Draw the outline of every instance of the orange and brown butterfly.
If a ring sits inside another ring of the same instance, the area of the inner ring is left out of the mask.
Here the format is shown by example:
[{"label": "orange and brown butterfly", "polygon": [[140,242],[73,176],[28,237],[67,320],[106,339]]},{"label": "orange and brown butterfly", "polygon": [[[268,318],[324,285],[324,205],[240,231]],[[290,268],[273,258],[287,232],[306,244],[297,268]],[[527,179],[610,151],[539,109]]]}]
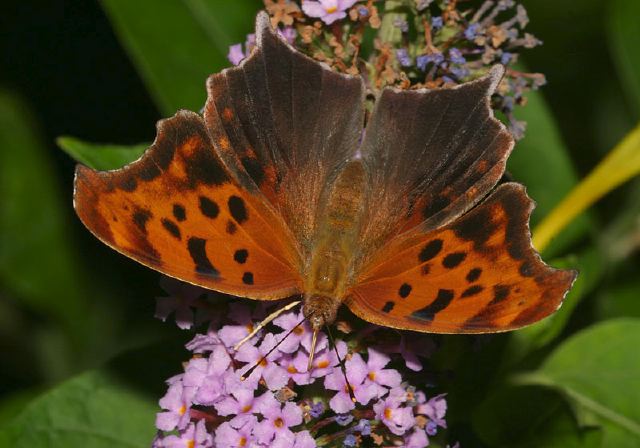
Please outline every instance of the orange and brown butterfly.
[{"label": "orange and brown butterfly", "polygon": [[533,204],[522,185],[509,182],[498,185],[514,141],[503,125],[493,117],[489,99],[503,76],[503,67],[495,66],[485,76],[454,88],[423,90],[384,89],[378,97],[365,127],[365,86],[362,78],[339,74],[295,50],[274,32],[265,13],[260,13],[256,25],[257,47],[242,64],[213,75],[207,81],[208,97],[203,116],[186,110],[158,123],[156,140],[140,159],[121,169],[101,172],[78,165],[75,183],[75,208],[83,223],[104,243],[147,266],[175,278],[216,291],[258,300],[302,299],[303,313],[315,331],[334,320],[342,303],[367,322],[400,329],[434,333],[480,333],[508,331],[533,323],[557,311],[577,273],[548,267],[532,247],[528,223]]}]

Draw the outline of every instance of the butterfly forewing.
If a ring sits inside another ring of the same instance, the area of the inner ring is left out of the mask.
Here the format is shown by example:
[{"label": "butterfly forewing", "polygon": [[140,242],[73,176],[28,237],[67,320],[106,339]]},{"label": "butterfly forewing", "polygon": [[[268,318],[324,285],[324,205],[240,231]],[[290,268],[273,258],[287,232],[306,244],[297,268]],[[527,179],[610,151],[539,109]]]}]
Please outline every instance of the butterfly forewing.
[{"label": "butterfly forewing", "polygon": [[576,272],[554,269],[544,264],[531,245],[528,222],[533,204],[519,184],[509,183],[500,186],[482,203],[459,219],[440,229],[396,241],[388,250],[386,260],[361,275],[352,291],[349,308],[365,320],[392,327],[439,333],[475,333],[507,331],[533,323],[551,314],[559,307],[564,296],[575,278]]},{"label": "butterfly forewing", "polygon": [[495,66],[487,75],[475,81],[449,89],[407,91],[394,89],[385,89],[378,100],[368,126],[362,148],[363,157],[371,178],[371,202],[361,239],[363,246],[368,253],[395,236],[415,228],[423,231],[432,230],[451,221],[481,200],[496,184],[503,172],[507,157],[513,146],[513,140],[503,125],[492,116],[489,98],[502,77],[503,67]]},{"label": "butterfly forewing", "polygon": [[232,171],[245,172],[274,208],[283,218],[294,235],[304,256],[309,257],[312,238],[316,230],[317,215],[324,192],[333,182],[340,169],[356,150],[362,130],[364,113],[363,100],[364,90],[361,78],[338,74],[296,51],[288,45],[270,29],[268,16],[260,14],[257,21],[257,47],[248,59],[239,66],[211,76],[208,82],[209,95],[205,111],[205,121],[215,142],[221,142],[221,156]]},{"label": "butterfly forewing", "polygon": [[212,289],[241,296],[262,299],[277,299],[299,292],[301,283],[299,271],[300,262],[289,233],[282,222],[263,202],[263,197],[254,195],[226,169],[214,149],[201,117],[192,112],[180,111],[172,118],[159,122],[157,139],[140,160],[116,171],[99,172],[80,166],[76,174],[74,204],[79,217],[94,234],[113,248],[150,267],[173,277]]}]

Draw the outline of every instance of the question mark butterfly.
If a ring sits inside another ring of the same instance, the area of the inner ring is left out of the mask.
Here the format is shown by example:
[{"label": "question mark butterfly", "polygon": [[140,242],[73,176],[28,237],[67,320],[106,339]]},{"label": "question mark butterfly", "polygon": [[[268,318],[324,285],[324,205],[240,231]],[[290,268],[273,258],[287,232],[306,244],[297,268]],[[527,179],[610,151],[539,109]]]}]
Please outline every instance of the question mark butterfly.
[{"label": "question mark butterfly", "polygon": [[272,30],[267,14],[259,13],[256,26],[257,47],[240,65],[213,75],[207,81],[208,97],[203,116],[186,110],[158,123],[156,140],[140,159],[116,171],[96,171],[79,165],[76,172],[74,205],[83,223],[105,244],[149,267],[180,280],[228,294],[260,300],[302,296],[303,312],[315,332],[333,322],[342,303],[360,318],[387,327],[433,333],[488,333],[512,330],[538,321],[557,310],[577,273],[548,267],[531,246],[528,223],[533,204],[519,183],[497,185],[514,142],[507,130],[492,114],[490,99],[504,73],[502,66],[494,66],[485,77],[453,88],[430,90],[383,90],[365,126],[365,88],[362,78],[339,74],[293,49]]}]

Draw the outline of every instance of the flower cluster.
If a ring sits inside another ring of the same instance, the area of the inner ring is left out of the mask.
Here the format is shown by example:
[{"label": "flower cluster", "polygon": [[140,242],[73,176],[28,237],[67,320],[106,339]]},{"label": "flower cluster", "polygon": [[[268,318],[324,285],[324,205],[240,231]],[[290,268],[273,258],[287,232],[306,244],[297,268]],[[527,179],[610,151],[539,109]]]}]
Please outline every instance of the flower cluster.
[{"label": "flower cluster", "polygon": [[[524,30],[529,21],[525,8],[513,0],[487,0],[477,9],[460,9],[457,0],[392,0],[383,2],[371,0],[264,0],[266,10],[270,15],[272,23],[289,42],[308,55],[331,66],[337,71],[352,74],[363,74],[369,90],[375,93],[386,86],[405,88],[436,88],[453,86],[476,78],[486,73],[493,64],[501,64],[507,67],[506,76],[493,99],[493,107],[505,115],[510,130],[517,140],[524,135],[525,124],[513,116],[514,106],[526,104],[525,91],[536,89],[545,83],[544,74],[519,72],[511,67],[517,62],[519,50],[533,48],[542,42]],[[256,40],[250,34],[243,50],[241,44],[232,45],[229,52],[229,60],[235,65],[248,56]],[[367,33],[367,29],[374,29],[374,33]],[[366,41],[373,34],[371,42]]]},{"label": "flower cluster", "polygon": [[276,330],[261,329],[236,350],[238,342],[248,337],[266,315],[281,307],[282,302],[270,306],[226,300],[217,294],[215,306],[205,290],[166,279],[162,283],[172,296],[158,299],[157,315],[164,320],[175,310],[176,322],[182,329],[208,321],[207,333],[197,335],[185,346],[193,354],[181,373],[167,380],[168,390],[159,403],[162,410],[157,416],[158,434],[153,443],[153,447],[292,447],[296,448],[389,445],[417,448],[429,446],[429,437],[435,436],[440,428],[446,428],[445,414],[447,407],[444,394],[428,396],[411,382],[421,376],[414,374],[423,368],[420,358],[430,354],[434,348],[433,341],[424,335],[412,341],[420,350],[412,350],[405,338],[386,329],[368,325],[358,329],[342,321],[337,326],[341,337],[333,342],[324,333],[318,336],[315,356],[309,369],[309,357],[312,341],[312,332],[301,311],[294,309],[281,313],[268,327]]}]

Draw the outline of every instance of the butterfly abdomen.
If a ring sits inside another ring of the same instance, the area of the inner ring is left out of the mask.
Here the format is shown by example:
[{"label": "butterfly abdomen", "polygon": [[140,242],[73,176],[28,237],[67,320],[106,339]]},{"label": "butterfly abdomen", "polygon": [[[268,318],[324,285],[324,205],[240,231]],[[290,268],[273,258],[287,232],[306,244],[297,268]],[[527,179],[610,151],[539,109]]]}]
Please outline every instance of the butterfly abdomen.
[{"label": "butterfly abdomen", "polygon": [[345,166],[328,191],[319,211],[319,223],[314,241],[309,273],[305,290],[305,309],[313,308],[324,315],[333,316],[337,308],[343,300],[354,252],[364,210],[366,190],[366,182],[364,168],[360,161],[352,161]]}]

